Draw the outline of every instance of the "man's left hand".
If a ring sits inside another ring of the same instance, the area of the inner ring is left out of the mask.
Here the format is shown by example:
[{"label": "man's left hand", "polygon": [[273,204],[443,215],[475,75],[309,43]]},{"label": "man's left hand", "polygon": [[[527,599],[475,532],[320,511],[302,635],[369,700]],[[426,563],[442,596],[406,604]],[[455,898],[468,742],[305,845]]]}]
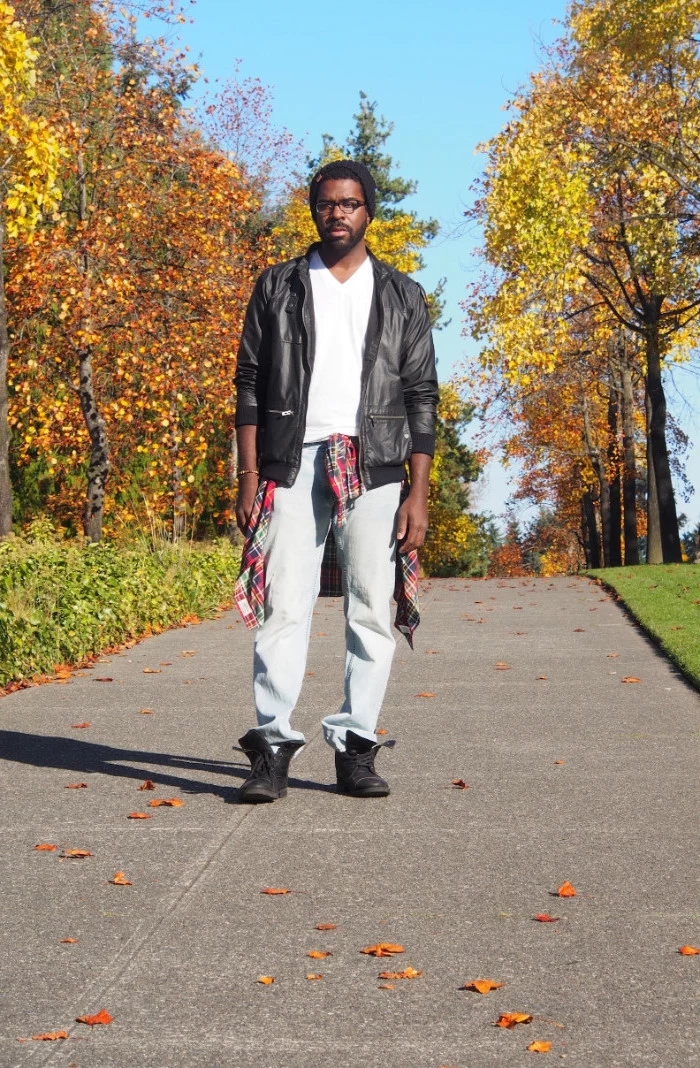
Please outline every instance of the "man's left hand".
[{"label": "man's left hand", "polygon": [[404,554],[419,548],[423,545],[428,525],[428,510],[426,494],[411,491],[398,511],[397,534],[398,550]]}]

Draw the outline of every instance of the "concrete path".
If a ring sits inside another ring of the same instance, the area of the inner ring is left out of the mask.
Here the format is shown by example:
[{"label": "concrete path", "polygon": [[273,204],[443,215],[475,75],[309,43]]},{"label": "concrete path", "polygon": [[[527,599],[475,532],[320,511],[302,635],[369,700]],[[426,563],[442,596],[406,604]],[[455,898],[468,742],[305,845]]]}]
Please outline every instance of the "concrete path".
[{"label": "concrete path", "polygon": [[[393,785],[391,798],[364,802],[335,794],[332,756],[319,731],[321,715],[339,702],[342,666],[342,604],[321,600],[314,622],[306,685],[296,719],[310,742],[294,765],[289,798],[269,806],[238,806],[234,796],[248,764],[230,746],[251,724],[250,682],[251,637],[231,612],[212,622],[167,633],[105,660],[67,682],[33,688],[0,701],[1,824],[0,1064],[201,1068],[472,1068],[566,1062],[579,1066],[653,1065],[668,1068],[699,1064],[697,999],[700,956],[679,956],[678,946],[700,944],[697,873],[698,697],[599,588],[583,579],[427,582],[414,654],[400,638],[382,725],[398,742],[377,764]],[[401,943],[404,954],[378,959],[359,950],[377,942]],[[510,1030],[493,1026],[502,1011],[532,1014],[533,1021]],[[485,996],[459,987],[482,977],[505,984]],[[105,1008],[114,1022],[91,1028],[74,1020]],[[32,1035],[66,1029],[68,1040],[32,1041]],[[420,971],[414,979],[381,980],[379,972]],[[567,879],[578,891],[572,899],[551,896]],[[552,1042],[548,1055],[526,1051],[535,1040]],[[149,800],[183,800],[180,807],[149,807]],[[61,857],[68,848],[90,851],[85,859]],[[262,895],[263,888],[289,888],[287,895]],[[556,923],[536,922],[537,912],[559,917]],[[109,884],[119,870],[133,885]],[[156,790],[138,792],[146,778]],[[134,810],[153,818],[127,819]]]}]

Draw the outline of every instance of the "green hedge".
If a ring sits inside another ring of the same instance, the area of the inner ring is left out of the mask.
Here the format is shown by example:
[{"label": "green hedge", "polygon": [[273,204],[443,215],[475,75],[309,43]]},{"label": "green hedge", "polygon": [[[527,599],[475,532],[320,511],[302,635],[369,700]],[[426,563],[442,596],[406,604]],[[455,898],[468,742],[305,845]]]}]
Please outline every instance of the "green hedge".
[{"label": "green hedge", "polygon": [[226,540],[201,547],[192,544],[125,548],[113,544],[85,545],[49,540],[26,540],[14,538],[0,544],[0,685],[53,671],[55,665],[77,662],[107,647],[180,622],[187,616],[208,616],[221,604],[231,600],[241,553]]}]

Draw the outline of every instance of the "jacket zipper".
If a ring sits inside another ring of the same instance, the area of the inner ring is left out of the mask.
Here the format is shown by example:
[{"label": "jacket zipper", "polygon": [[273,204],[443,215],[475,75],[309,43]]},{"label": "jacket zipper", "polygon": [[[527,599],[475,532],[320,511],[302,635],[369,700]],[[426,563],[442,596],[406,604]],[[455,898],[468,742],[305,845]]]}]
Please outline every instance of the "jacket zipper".
[{"label": "jacket zipper", "polygon": [[[358,465],[361,481],[365,488],[369,489],[368,470],[363,462],[366,451],[364,430],[366,399],[369,377],[376,361],[383,330],[384,322],[383,291],[386,281],[380,286],[376,271],[374,281],[377,288],[378,312],[377,334],[372,340],[370,356],[368,360],[363,362],[363,374],[364,380],[362,384],[360,411],[360,426],[358,460]],[[373,426],[374,424],[372,417],[368,416]]]},{"label": "jacket zipper", "polygon": [[294,414],[294,410],[282,410],[268,409],[268,414],[277,414],[281,416],[289,416]]}]

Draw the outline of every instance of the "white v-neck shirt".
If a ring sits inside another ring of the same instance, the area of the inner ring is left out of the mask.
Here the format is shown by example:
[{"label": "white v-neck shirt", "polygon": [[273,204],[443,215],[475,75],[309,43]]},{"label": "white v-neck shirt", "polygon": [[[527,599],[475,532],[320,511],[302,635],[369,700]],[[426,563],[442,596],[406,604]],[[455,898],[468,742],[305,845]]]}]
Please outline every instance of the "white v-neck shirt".
[{"label": "white v-neck shirt", "polygon": [[314,362],[310,384],[304,442],[323,441],[336,432],[353,436],[359,433],[362,361],[374,286],[373,270],[369,256],[347,281],[340,283],[323,263],[317,250],[310,257],[309,270],[313,296],[315,334]]}]

